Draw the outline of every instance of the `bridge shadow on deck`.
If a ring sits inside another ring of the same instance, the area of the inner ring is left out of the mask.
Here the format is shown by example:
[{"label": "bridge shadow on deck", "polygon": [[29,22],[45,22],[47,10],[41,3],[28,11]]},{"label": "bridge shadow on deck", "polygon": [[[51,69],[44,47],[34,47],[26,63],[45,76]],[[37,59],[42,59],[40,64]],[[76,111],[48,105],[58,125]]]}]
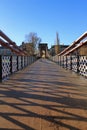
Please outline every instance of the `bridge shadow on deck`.
[{"label": "bridge shadow on deck", "polygon": [[[45,67],[46,62],[50,62],[48,61],[44,61],[40,63],[40,61],[36,62],[36,64],[32,65],[32,67],[22,71],[16,74],[9,79],[9,80],[4,82],[0,84],[0,129],[3,130],[52,130],[50,129],[57,130],[80,130],[83,128],[86,130],[87,128],[87,91],[82,91],[82,86],[76,82],[71,82],[73,77],[73,75],[68,79],[67,75],[66,77],[66,72],[62,73],[60,73],[63,70],[57,70],[59,73],[55,73],[55,71],[50,71],[50,69],[53,69],[57,66],[53,63],[51,63],[52,65],[48,64],[48,69],[46,65]],[[85,127],[80,128],[83,123]],[[80,114],[84,111],[85,111],[83,115]],[[84,89],[86,90],[85,86],[83,86]],[[49,73],[46,72],[48,71]]]}]

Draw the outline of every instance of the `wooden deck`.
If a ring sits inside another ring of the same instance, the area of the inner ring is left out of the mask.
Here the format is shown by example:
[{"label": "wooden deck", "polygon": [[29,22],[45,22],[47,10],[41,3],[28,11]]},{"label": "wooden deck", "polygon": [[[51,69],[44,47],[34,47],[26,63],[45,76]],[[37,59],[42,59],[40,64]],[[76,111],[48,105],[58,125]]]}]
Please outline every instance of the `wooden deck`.
[{"label": "wooden deck", "polygon": [[72,71],[67,71],[56,64],[46,59],[40,59],[30,66],[23,70],[18,72],[10,77],[9,80],[0,83],[0,130],[87,130],[87,80],[83,77],[71,72]]}]

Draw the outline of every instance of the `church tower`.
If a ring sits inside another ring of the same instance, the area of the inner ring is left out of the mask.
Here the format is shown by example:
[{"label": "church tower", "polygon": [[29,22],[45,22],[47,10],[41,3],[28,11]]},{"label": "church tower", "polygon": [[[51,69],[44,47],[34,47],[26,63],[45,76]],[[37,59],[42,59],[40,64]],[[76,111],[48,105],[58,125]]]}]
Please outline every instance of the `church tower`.
[{"label": "church tower", "polygon": [[56,32],[56,39],[55,52],[56,54],[60,53],[60,48],[59,41],[58,32]]}]

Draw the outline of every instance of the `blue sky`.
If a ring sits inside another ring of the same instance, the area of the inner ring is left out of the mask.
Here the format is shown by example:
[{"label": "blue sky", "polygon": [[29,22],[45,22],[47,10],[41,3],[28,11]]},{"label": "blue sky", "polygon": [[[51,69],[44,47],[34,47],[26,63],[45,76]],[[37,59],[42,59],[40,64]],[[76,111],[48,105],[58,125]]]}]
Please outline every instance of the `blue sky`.
[{"label": "blue sky", "polygon": [[20,45],[25,39],[25,35],[30,33],[31,32],[35,32],[41,38],[43,43],[48,43],[48,47],[51,47],[55,42],[56,36],[56,32],[60,33],[59,34],[60,43],[63,44],[67,44],[69,45],[87,30],[87,0],[0,0],[0,29],[14,41],[15,41],[17,45]]}]

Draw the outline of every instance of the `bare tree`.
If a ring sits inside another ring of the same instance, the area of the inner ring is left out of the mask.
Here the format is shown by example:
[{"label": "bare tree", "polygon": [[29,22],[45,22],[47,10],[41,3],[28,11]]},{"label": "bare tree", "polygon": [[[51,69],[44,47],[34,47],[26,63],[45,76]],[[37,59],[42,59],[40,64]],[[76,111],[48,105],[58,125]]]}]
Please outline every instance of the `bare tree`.
[{"label": "bare tree", "polygon": [[41,38],[37,36],[37,33],[31,32],[29,34],[25,36],[25,43],[31,43],[34,50],[35,52],[37,50],[38,46],[41,41]]},{"label": "bare tree", "polygon": [[41,38],[37,36],[37,33],[31,32],[29,34],[25,36],[25,40],[26,41],[22,42],[21,48],[25,51],[26,51],[28,55],[33,55],[37,53],[38,46],[41,41]]}]

